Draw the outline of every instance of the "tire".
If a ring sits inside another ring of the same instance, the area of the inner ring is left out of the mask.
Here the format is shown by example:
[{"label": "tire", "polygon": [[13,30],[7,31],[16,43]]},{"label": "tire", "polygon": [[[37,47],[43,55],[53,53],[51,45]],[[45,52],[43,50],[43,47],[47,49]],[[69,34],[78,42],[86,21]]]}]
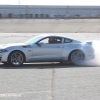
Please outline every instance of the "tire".
[{"label": "tire", "polygon": [[73,51],[70,55],[70,59],[69,60],[71,64],[78,65],[82,64],[82,62],[83,62],[85,57],[83,52],[79,50],[77,50]]},{"label": "tire", "polygon": [[16,66],[17,66],[17,67],[22,65],[24,61],[24,54],[22,52],[18,51],[13,51],[9,56],[8,61],[11,65]]}]

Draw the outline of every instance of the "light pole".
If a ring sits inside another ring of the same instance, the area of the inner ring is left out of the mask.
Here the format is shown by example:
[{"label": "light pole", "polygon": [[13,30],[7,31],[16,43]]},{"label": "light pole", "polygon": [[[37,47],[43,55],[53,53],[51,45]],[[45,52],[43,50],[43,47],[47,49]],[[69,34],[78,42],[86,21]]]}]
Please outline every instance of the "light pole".
[{"label": "light pole", "polygon": [[20,0],[18,0],[18,5],[20,5]]},{"label": "light pole", "polygon": [[28,6],[26,4],[26,19],[28,16]]}]

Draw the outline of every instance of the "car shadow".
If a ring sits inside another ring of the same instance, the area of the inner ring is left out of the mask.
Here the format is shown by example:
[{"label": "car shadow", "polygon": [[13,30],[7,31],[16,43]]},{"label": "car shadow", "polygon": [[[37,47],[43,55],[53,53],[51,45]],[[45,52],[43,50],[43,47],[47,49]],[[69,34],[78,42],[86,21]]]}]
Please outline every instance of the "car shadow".
[{"label": "car shadow", "polygon": [[0,69],[44,69],[57,68],[74,68],[79,67],[77,68],[86,67],[99,67],[95,65],[91,66],[93,65],[76,65],[78,66],[74,65],[73,65],[69,63],[62,63],[64,64],[60,63],[26,63],[21,66],[17,67],[12,66],[8,64],[0,64]]}]

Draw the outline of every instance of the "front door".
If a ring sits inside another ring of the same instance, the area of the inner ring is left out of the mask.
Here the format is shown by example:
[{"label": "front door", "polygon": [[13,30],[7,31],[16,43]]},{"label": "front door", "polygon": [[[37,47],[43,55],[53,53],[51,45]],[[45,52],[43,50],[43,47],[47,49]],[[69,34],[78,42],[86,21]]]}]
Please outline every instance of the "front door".
[{"label": "front door", "polygon": [[50,41],[51,37],[50,38],[46,38],[38,42],[38,44],[34,44],[33,49],[33,61],[59,61],[61,59],[61,55],[63,50],[62,38],[55,37],[55,39],[54,37],[55,41]]}]

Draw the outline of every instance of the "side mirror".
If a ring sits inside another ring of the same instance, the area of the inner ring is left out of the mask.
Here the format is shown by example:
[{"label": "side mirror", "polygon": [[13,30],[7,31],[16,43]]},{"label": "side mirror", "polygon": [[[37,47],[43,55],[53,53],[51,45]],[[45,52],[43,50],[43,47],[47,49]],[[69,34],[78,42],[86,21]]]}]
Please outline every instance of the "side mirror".
[{"label": "side mirror", "polygon": [[43,42],[40,42],[36,44],[39,46],[43,45]]}]

